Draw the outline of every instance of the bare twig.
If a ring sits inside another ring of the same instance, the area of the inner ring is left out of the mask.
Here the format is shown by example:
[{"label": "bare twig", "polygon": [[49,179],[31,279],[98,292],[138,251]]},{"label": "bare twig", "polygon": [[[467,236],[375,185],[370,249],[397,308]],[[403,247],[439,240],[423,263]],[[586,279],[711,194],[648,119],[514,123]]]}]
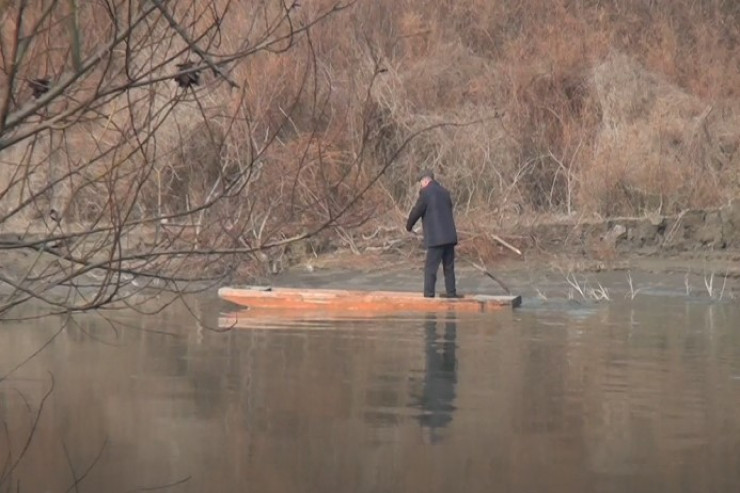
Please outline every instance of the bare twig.
[{"label": "bare twig", "polygon": [[520,250],[504,240],[502,238],[495,234],[491,234],[491,237],[498,242],[504,246],[518,255],[522,256],[522,252]]},{"label": "bare twig", "polygon": [[7,480],[12,478],[13,473],[25,456],[36,434],[45,403],[54,390],[55,386],[55,382],[53,374],[49,373],[51,381],[50,387],[43,396],[40,402],[37,410],[32,422],[30,431],[27,436],[23,447],[13,463],[0,477],[0,486],[2,486]]},{"label": "bare twig", "polygon": [[[167,9],[162,4],[160,0],[151,0],[151,1],[168,21],[170,25],[188,45],[195,53],[197,53],[206,64],[211,69],[229,83],[231,87],[237,88],[239,85],[225,74],[221,67],[214,63],[211,59],[190,37]],[[181,74],[197,71],[197,67],[181,71]]]},{"label": "bare twig", "polygon": [[713,281],[714,283],[714,272],[712,272],[708,279],[706,275],[704,277],[704,281],[705,287],[710,298],[713,298],[714,296]]},{"label": "bare twig", "polygon": [[[493,280],[501,286],[507,294],[511,294],[511,291],[506,284],[505,284],[489,271],[482,265],[477,264],[464,256],[460,256],[477,270]],[[483,264],[482,259],[480,264]]]},{"label": "bare twig", "polygon": [[631,274],[631,272],[628,272],[627,275],[628,283],[630,290],[629,295],[631,300],[634,300],[636,296],[643,288],[639,288],[635,289],[634,286]]}]

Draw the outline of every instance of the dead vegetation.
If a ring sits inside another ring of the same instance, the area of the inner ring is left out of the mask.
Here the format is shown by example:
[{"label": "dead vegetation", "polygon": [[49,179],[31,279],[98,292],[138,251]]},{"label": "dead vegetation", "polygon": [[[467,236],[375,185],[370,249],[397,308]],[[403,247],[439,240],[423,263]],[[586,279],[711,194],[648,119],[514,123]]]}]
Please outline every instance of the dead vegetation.
[{"label": "dead vegetation", "polygon": [[[494,256],[490,235],[504,232],[516,248],[521,227],[550,218],[579,220],[680,213],[688,209],[721,206],[740,193],[740,49],[740,8],[731,1],[677,1],[666,5],[642,2],[524,1],[314,2],[306,3],[219,1],[178,3],[177,8],[154,1],[143,10],[126,0],[101,4],[4,2],[0,13],[4,27],[1,37],[0,231],[41,235],[43,241],[25,242],[35,248],[61,238],[66,260],[86,272],[94,267],[158,276],[169,258],[167,273],[198,270],[207,274],[272,272],[301,256],[311,256],[341,245],[355,252],[407,248],[402,232],[386,233],[399,226],[415,197],[414,176],[419,167],[431,167],[455,194],[460,228],[466,232],[466,247],[484,258]],[[75,278],[74,268],[62,278]]]}]

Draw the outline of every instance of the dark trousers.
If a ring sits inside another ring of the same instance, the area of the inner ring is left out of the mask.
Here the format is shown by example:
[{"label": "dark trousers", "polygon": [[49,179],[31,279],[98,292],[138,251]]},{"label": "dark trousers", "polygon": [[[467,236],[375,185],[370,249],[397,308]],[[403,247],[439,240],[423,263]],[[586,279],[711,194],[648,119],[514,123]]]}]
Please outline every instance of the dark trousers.
[{"label": "dark trousers", "polygon": [[424,296],[430,297],[434,297],[438,270],[441,262],[442,264],[445,283],[446,296],[456,296],[456,286],[454,266],[455,256],[455,245],[451,244],[427,248],[424,279]]}]

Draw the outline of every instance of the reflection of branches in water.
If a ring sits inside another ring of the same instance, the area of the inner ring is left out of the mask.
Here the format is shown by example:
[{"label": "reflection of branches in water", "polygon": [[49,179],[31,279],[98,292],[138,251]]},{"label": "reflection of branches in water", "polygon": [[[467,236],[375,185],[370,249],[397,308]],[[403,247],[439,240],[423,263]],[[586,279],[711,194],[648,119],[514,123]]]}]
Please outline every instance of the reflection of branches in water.
[{"label": "reflection of branches in water", "polygon": [[[102,338],[88,330],[84,325],[73,316],[70,316],[70,326],[76,327],[80,332],[88,337],[92,340],[101,344],[113,347],[121,347],[121,346],[108,341]],[[117,339],[119,335],[119,331],[115,323],[111,320],[104,317],[103,318],[104,321],[108,322],[107,325],[113,332],[115,337],[113,338]]]},{"label": "reflection of branches in water", "polygon": [[183,484],[190,480],[192,476],[188,476],[174,482],[162,485],[149,487],[140,487],[135,491],[154,491],[169,488]]},{"label": "reflection of branches in water", "polygon": [[[4,467],[0,471],[0,478],[4,477],[9,466],[12,458],[12,451],[9,445],[2,463]],[[7,421],[3,419],[3,429],[6,440],[10,445],[10,433]],[[10,485],[7,490],[9,492]],[[0,486],[2,486],[1,482]]]},{"label": "reflection of branches in water", "polygon": [[[95,341],[110,346],[117,347],[117,344],[108,341],[89,331],[77,317],[71,313],[59,314],[62,318],[59,326],[48,339],[30,354],[11,368],[4,374],[0,374],[0,384],[22,367],[27,364],[52,344],[59,335],[73,326],[81,332]],[[119,338],[119,329],[123,328],[173,337],[185,337],[180,334],[160,330],[152,328],[143,328],[140,324],[128,322],[124,319],[118,319],[101,311],[85,312],[79,316],[86,317],[96,317],[108,326],[114,334],[115,338]],[[190,315],[199,328],[215,332],[226,332],[232,328],[220,328],[206,320],[204,316],[198,315],[197,311],[191,304],[184,295],[180,294],[167,301],[157,305],[156,309],[150,312],[134,311],[142,315],[153,315],[171,307],[174,303],[179,302]],[[14,321],[27,321],[39,319],[50,318],[49,314],[15,318]],[[136,307],[128,307],[130,311]]]},{"label": "reflection of branches in water", "polygon": [[66,445],[63,441],[62,444],[66,459],[71,473],[73,477],[73,484],[65,491],[68,493],[74,489],[77,493],[79,490],[79,485],[87,476],[100,459],[108,442],[108,438],[106,437],[100,449],[90,464],[80,476],[77,475]]},{"label": "reflection of branches in water", "polygon": [[[15,461],[11,463],[12,459],[12,449],[8,453],[8,461],[4,464],[2,472],[0,475],[0,486],[6,483],[11,484],[13,473],[25,456],[35,436],[44,406],[46,401],[53,391],[55,386],[55,382],[53,374],[49,372],[51,380],[51,384],[49,388],[42,398],[40,402],[23,447]],[[7,423],[4,421],[5,428],[7,432]]]},{"label": "reflection of branches in water", "polygon": [[[0,436],[9,445],[4,456],[0,455],[0,493],[20,491],[21,480],[14,476],[25,459],[28,463],[29,451],[33,443],[43,439],[39,424],[48,399],[56,388],[56,379],[50,371],[51,385],[44,394],[35,410],[27,395],[16,387],[11,388],[19,395],[20,403],[25,409],[25,413],[29,418],[28,426],[30,430],[24,440],[23,446],[17,457],[11,447],[11,430],[18,430],[19,424],[2,420]],[[181,335],[138,327],[133,323],[106,316],[102,313],[89,313],[77,317],[70,315],[60,322],[60,327],[41,347],[22,361],[0,378],[0,382],[4,381],[9,382],[9,377],[39,354],[42,350],[50,345],[59,334],[74,327],[79,334],[96,342],[106,342],[89,329],[89,324],[85,319],[94,316],[110,324],[111,329],[115,331],[115,337],[118,339],[121,326],[169,336],[182,337]],[[73,460],[74,453],[63,439],[61,444],[73,483],[64,489],[67,493],[81,490],[80,486],[89,476],[93,470],[102,460],[109,444],[109,438],[106,436],[92,460],[81,471]],[[188,476],[173,482],[159,485],[136,487],[130,491],[155,491],[175,487],[188,481],[192,478]]]},{"label": "reflection of branches in water", "polygon": [[67,326],[70,318],[65,318],[64,322],[60,326],[50,338],[43,344],[39,347],[31,354],[12,368],[5,374],[0,376],[0,384],[5,380],[11,375],[34,358],[39,354],[55,340],[58,335],[62,333]]},{"label": "reflection of branches in water", "polygon": [[205,329],[211,332],[221,333],[233,331],[234,325],[226,327],[219,326],[217,321],[213,324],[208,323],[202,315],[195,313],[200,311],[193,307],[182,295],[180,298],[183,303],[183,305],[187,311],[196,323],[199,330]]},{"label": "reflection of branches in water", "polygon": [[[101,311],[97,311],[92,313],[86,313],[85,316],[93,316],[97,317],[101,320],[115,332],[117,337],[121,328],[123,328],[139,332],[152,333],[154,334],[177,338],[187,337],[185,335],[173,332],[162,330],[142,327],[140,321],[138,323],[130,322],[112,317]],[[169,302],[167,306],[170,306]]]}]

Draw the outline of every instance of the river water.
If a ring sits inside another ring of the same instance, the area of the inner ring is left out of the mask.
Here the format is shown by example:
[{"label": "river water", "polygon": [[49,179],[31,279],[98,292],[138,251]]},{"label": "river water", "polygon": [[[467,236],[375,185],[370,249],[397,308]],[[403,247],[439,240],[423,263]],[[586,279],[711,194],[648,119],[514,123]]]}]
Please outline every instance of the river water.
[{"label": "river water", "polygon": [[158,315],[118,314],[111,322],[94,315],[2,324],[0,335],[0,493],[8,491],[359,492],[740,492],[740,309],[737,302],[656,290],[634,297],[614,294],[609,302],[525,298],[522,308],[483,315],[446,314],[353,319],[247,320],[242,327],[223,332],[216,330],[220,307],[212,298],[197,300],[187,309],[179,304]]}]

